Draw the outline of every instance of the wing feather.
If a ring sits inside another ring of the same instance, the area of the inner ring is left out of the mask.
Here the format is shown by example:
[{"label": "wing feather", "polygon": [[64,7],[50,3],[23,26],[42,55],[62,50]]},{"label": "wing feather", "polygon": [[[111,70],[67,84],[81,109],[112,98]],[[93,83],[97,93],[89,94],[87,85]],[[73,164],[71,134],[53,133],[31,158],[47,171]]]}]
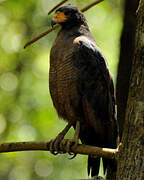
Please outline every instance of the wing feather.
[{"label": "wing feather", "polygon": [[75,46],[74,55],[74,62],[75,66],[79,69],[78,82],[78,89],[82,96],[86,96],[88,102],[94,110],[97,110],[100,114],[102,116],[110,117],[110,119],[114,116],[115,106],[114,92],[113,83],[110,73],[108,69],[105,57],[102,54],[97,46],[95,42],[83,36],[80,37],[74,41]]}]

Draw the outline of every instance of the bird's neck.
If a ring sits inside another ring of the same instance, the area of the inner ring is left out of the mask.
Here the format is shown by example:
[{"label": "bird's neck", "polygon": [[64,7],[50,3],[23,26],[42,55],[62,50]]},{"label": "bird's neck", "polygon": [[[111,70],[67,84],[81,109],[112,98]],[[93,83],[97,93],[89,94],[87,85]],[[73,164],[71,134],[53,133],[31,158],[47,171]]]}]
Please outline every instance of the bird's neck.
[{"label": "bird's neck", "polygon": [[71,20],[73,21],[69,21],[62,23],[61,22],[62,29],[66,29],[64,30],[68,29],[67,30],[77,27],[82,26],[80,25],[88,26],[85,20],[80,20],[82,21],[78,20]]},{"label": "bird's neck", "polygon": [[89,28],[87,24],[88,23],[84,23],[82,24],[76,24],[72,26],[62,27],[61,31],[64,33],[71,35],[84,35],[88,33],[89,32]]}]

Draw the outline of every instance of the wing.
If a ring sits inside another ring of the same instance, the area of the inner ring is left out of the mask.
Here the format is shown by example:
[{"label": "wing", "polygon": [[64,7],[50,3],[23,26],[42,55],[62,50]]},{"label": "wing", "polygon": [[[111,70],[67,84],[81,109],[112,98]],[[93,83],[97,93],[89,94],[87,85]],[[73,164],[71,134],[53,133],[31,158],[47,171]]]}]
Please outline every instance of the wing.
[{"label": "wing", "polygon": [[90,106],[104,119],[111,120],[113,117],[115,113],[115,104],[114,91],[113,82],[109,71],[107,65],[105,58],[100,51],[95,42],[91,40],[84,36],[80,36],[74,40],[75,47],[74,50],[74,63],[77,68],[78,68],[78,90],[81,95],[86,97],[87,100]]},{"label": "wing", "polygon": [[[93,145],[103,147],[116,148],[117,144],[118,132],[118,126],[117,121],[115,117],[115,107],[114,88],[112,79],[109,71],[107,65],[105,58],[100,51],[96,44],[94,40],[91,40],[84,36],[80,36],[74,40],[74,44],[75,44],[73,57],[74,63],[78,70],[78,78],[77,82],[78,92],[82,97],[83,109],[85,120],[84,125],[85,123],[86,128],[81,127],[81,131],[80,136],[82,142],[89,145]],[[98,173],[100,158],[93,158],[89,155],[88,164],[88,175],[91,169],[92,177]],[[111,160],[106,160],[108,159],[103,158],[104,172],[108,165],[112,167],[116,167],[116,163]]]}]

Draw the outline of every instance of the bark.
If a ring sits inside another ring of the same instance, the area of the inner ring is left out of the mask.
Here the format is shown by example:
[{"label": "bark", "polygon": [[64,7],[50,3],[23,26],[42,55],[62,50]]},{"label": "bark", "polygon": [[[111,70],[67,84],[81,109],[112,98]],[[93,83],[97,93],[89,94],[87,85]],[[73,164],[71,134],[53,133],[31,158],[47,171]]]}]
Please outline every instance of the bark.
[{"label": "bark", "polygon": [[127,102],[129,86],[129,83],[132,65],[132,61],[134,49],[134,44],[136,25],[136,10],[138,6],[138,1],[131,1],[127,0],[125,1],[124,20],[124,24],[121,38],[120,57],[118,68],[117,82],[116,86],[116,90],[117,110],[117,116],[119,124],[120,136],[120,140],[122,136],[123,126],[125,118],[125,113]]},{"label": "bark", "polygon": [[129,91],[127,107],[126,112],[126,120],[124,125],[124,129],[122,139],[122,144],[119,155],[118,162],[117,180],[143,180],[144,178],[144,0],[141,0],[140,3],[138,12],[137,17],[137,21],[136,36],[135,49],[134,56],[132,64],[132,70],[131,74]]}]

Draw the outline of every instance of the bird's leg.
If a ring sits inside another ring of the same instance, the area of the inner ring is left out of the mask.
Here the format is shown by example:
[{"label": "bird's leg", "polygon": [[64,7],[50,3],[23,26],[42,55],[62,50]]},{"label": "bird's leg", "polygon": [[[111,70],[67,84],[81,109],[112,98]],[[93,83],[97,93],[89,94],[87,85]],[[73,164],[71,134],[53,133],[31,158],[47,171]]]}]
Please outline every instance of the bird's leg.
[{"label": "bird's leg", "polygon": [[[66,144],[67,148],[67,152],[71,155],[73,155],[73,153],[71,153],[71,148],[73,145],[77,145],[79,143],[79,139],[80,127],[80,122],[78,119],[76,122],[76,126],[75,130],[74,137],[73,139],[68,139]],[[70,159],[73,159],[76,155],[75,153],[74,156]]]},{"label": "bird's leg", "polygon": [[74,143],[75,141],[77,145],[79,141],[80,125],[80,121],[77,121],[76,123],[76,127],[74,137]]},{"label": "bird's leg", "polygon": [[61,148],[60,147],[61,142],[64,138],[64,137],[70,128],[71,128],[72,124],[70,123],[68,123],[64,129],[59,133],[55,139],[51,140],[50,147],[50,152],[55,155],[57,155],[60,151]]}]

